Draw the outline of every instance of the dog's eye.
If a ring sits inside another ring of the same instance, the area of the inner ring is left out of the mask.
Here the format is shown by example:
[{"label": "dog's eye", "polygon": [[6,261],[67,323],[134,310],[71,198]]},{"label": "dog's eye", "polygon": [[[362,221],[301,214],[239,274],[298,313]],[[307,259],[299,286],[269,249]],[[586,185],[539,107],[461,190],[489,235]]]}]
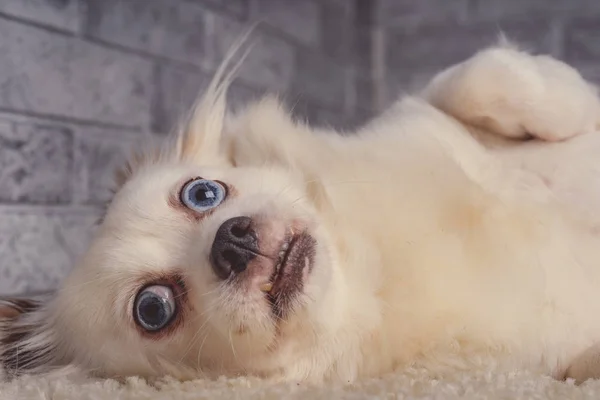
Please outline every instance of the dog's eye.
[{"label": "dog's eye", "polygon": [[144,329],[148,331],[157,331],[167,326],[175,314],[176,310],[176,305],[172,291],[169,287],[157,285],[147,287],[138,293],[135,303],[134,310],[135,321]]},{"label": "dog's eye", "polygon": [[225,199],[226,191],[224,187],[217,182],[203,179],[196,179],[186,184],[183,188],[181,194],[181,200],[184,205],[193,210],[199,212],[205,212],[216,207]]}]

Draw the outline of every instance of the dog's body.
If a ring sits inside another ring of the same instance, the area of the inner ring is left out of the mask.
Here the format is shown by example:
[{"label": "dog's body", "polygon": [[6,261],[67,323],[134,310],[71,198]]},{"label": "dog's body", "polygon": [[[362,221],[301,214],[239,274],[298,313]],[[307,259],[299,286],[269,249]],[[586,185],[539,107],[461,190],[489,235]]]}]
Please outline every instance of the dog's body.
[{"label": "dog's body", "polygon": [[[274,100],[265,100],[224,121],[223,86],[213,86],[176,142],[135,160],[121,175],[121,185],[88,253],[53,301],[39,309],[6,316],[2,361],[10,370],[38,371],[70,364],[103,376],[140,375],[153,378],[167,374],[183,379],[197,376],[244,373],[289,380],[353,379],[381,374],[414,363],[437,373],[447,368],[471,368],[491,361],[510,368],[532,368],[562,378],[575,359],[600,339],[600,202],[600,131],[600,104],[595,92],[573,69],[546,57],[534,57],[505,46],[487,50],[437,76],[421,95],[404,99],[355,134],[342,136],[294,123]],[[151,332],[141,328],[137,298],[147,285],[172,288],[178,312],[164,329]],[[225,200],[216,207],[190,210],[181,193],[197,175]],[[25,356],[19,365],[14,356],[20,350]]]}]

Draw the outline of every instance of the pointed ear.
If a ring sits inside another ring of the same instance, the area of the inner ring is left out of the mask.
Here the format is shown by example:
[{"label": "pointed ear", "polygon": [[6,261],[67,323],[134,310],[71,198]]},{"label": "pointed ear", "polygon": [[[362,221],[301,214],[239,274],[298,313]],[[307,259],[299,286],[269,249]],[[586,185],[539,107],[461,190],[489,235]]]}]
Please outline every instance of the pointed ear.
[{"label": "pointed ear", "polygon": [[21,315],[34,310],[38,307],[38,303],[34,299],[24,298],[0,298],[0,321],[9,319],[13,319],[17,318]]},{"label": "pointed ear", "polygon": [[157,138],[153,137],[143,144],[136,146],[122,166],[115,171],[113,192],[117,191],[143,166],[155,164],[164,161],[188,161],[193,162],[201,161],[212,164],[219,161],[221,157],[219,147],[221,134],[223,129],[226,110],[226,90],[229,82],[221,83],[214,81],[203,96],[199,98],[187,117],[165,142],[164,138],[162,143],[157,143]]},{"label": "pointed ear", "polygon": [[224,91],[227,89],[214,88],[210,88],[195,105],[190,115],[177,131],[174,152],[175,159],[190,161],[202,161],[210,163],[220,158],[219,149],[220,140],[223,129],[224,121],[226,110],[226,94],[217,92],[219,89]]},{"label": "pointed ear", "polygon": [[45,302],[43,297],[37,298],[0,298],[0,367],[9,377],[27,373],[48,371],[56,366],[57,354],[55,338],[50,327],[47,323],[42,307]]},{"label": "pointed ear", "polygon": [[226,92],[229,82],[220,83],[216,81],[217,76],[203,96],[199,97],[188,116],[182,121],[166,140],[162,137],[162,143],[157,143],[158,138],[152,137],[146,142],[136,146],[122,166],[115,171],[113,192],[118,191],[140,168],[165,161],[188,161],[193,162],[201,161],[212,164],[220,159],[220,139],[223,128],[226,110]]},{"label": "pointed ear", "polygon": [[116,192],[141,166],[163,161],[172,161],[176,160],[207,163],[212,164],[227,160],[226,155],[221,154],[220,141],[224,126],[227,109],[227,91],[242,63],[251,50],[249,45],[242,53],[238,52],[254,28],[252,26],[247,32],[241,35],[231,47],[215,74],[208,87],[196,101],[185,119],[182,120],[166,142],[159,144],[151,140],[132,154],[124,165],[115,172]]},{"label": "pointed ear", "polygon": [[229,88],[244,60],[249,53],[250,47],[240,54],[239,50],[246,40],[250,30],[236,40],[228,52],[215,74],[208,87],[195,103],[190,114],[178,130],[175,152],[178,157],[183,160],[210,162],[222,160],[226,157],[220,153],[220,142],[224,127],[227,110],[227,93]]}]

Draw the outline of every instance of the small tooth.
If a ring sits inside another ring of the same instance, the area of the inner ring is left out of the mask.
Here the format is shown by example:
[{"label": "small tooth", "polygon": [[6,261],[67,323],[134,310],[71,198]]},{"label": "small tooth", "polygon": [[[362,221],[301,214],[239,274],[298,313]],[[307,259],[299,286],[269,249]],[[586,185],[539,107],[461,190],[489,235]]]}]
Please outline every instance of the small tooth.
[{"label": "small tooth", "polygon": [[284,251],[288,249],[289,245],[290,244],[286,242],[286,243],[283,244],[282,249]]},{"label": "small tooth", "polygon": [[271,291],[273,286],[273,284],[271,283],[265,283],[261,285],[260,288],[261,291],[267,293]]}]

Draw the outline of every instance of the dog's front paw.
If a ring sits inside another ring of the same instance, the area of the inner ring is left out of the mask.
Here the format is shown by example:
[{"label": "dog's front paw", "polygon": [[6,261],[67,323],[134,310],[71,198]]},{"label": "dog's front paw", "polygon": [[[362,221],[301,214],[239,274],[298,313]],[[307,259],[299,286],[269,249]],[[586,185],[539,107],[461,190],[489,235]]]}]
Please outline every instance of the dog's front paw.
[{"label": "dog's front paw", "polygon": [[549,141],[564,140],[582,133],[593,131],[600,126],[600,104],[595,88],[583,79],[575,69],[560,61],[548,56],[534,56],[507,46],[486,49],[465,62],[447,69],[435,77],[424,92],[425,98],[438,108],[467,124],[505,137],[516,138],[524,138],[533,137]]},{"label": "dog's front paw", "polygon": [[587,349],[572,361],[565,373],[564,379],[574,379],[577,384],[580,384],[591,379],[600,379],[600,342]]}]

